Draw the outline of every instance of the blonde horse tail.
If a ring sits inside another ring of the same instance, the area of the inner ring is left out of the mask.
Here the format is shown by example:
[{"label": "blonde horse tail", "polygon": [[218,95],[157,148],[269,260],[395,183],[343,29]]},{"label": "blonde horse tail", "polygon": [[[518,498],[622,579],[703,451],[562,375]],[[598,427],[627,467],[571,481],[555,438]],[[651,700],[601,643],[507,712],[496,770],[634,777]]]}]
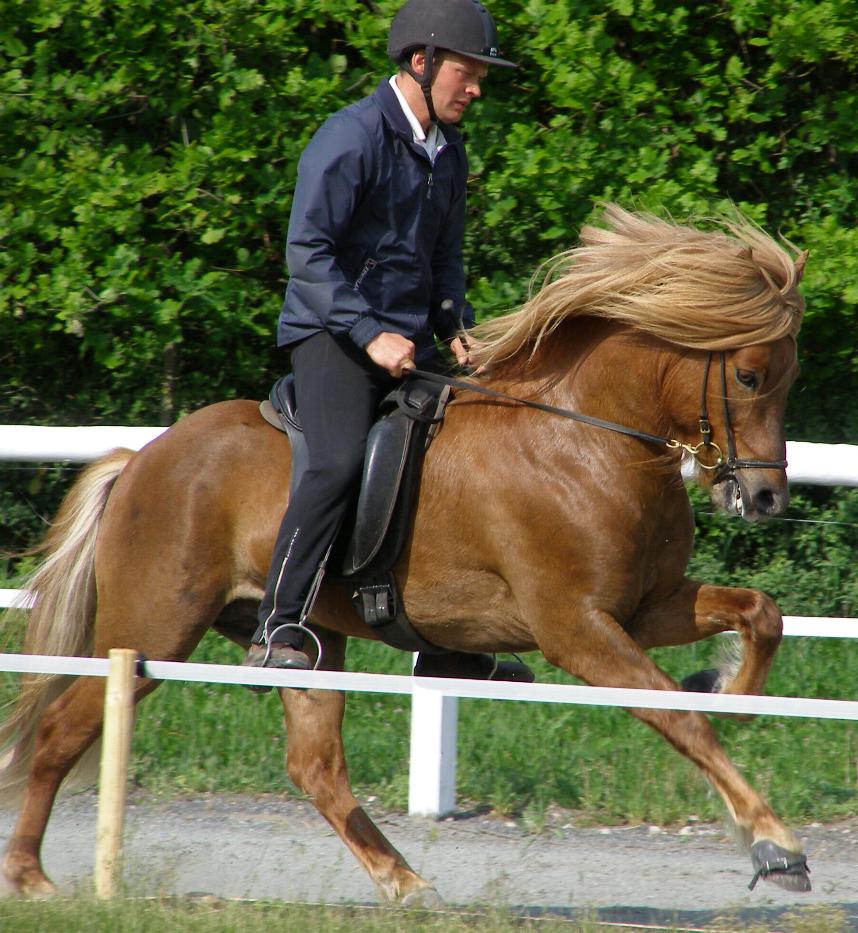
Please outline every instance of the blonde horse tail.
[{"label": "blonde horse tail", "polygon": [[[65,499],[46,537],[34,553],[46,555],[40,566],[24,583],[34,602],[29,616],[23,650],[24,654],[87,657],[92,653],[96,595],[94,565],[95,544],[103,512],[115,481],[134,454],[130,449],[116,449],[84,470]],[[22,674],[18,699],[10,715],[0,726],[0,805],[9,805],[17,799],[25,786],[41,713],[72,683],[72,677],[56,674]],[[3,629],[7,631],[15,629],[13,615],[22,610],[12,609],[5,614]]]}]

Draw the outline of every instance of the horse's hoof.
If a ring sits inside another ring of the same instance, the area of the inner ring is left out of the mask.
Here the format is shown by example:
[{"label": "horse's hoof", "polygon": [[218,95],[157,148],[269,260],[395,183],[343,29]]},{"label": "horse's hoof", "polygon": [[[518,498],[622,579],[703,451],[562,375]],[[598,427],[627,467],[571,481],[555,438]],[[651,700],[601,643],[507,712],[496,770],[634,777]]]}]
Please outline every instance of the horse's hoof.
[{"label": "horse's hoof", "polygon": [[48,879],[21,890],[21,894],[28,899],[33,900],[46,900],[56,897],[58,893],[56,888]]},{"label": "horse's hoof", "polygon": [[762,840],[751,847],[752,864],[755,872],[748,889],[753,889],[760,878],[773,882],[786,890],[798,892],[807,892],[811,890],[808,867],[806,857],[803,853],[790,852],[769,840]]},{"label": "horse's hoof", "polygon": [[13,883],[7,880],[0,890],[0,897],[9,896],[15,896],[30,900],[43,900],[52,898],[57,896],[58,892],[54,884],[45,877],[41,877],[24,880]]},{"label": "horse's hoof", "polygon": [[422,887],[410,892],[400,902],[400,906],[413,909],[441,909],[444,905],[444,901],[434,888],[429,886]]},{"label": "horse's hoof", "polygon": [[721,672],[717,669],[704,669],[688,676],[682,680],[681,685],[682,690],[686,692],[695,692],[715,694],[720,692],[721,682]]},{"label": "horse's hoof", "polygon": [[28,856],[23,857],[11,852],[6,855],[3,863],[4,895],[9,893],[29,899],[43,899],[52,897],[57,894],[57,889],[44,873],[37,861]]}]

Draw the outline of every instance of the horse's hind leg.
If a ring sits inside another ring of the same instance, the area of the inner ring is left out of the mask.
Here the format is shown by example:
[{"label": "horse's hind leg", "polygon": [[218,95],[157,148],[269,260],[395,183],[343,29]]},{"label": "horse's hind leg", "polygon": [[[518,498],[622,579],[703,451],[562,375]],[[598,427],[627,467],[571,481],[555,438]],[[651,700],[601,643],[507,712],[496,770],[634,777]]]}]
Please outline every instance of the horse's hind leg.
[{"label": "horse's hind leg", "polygon": [[[311,797],[314,804],[367,871],[376,887],[382,900],[410,906],[428,906],[439,902],[438,895],[430,885],[414,872],[378,829],[353,796],[348,778],[341,731],[345,699],[341,692],[329,690],[302,690],[282,689],[281,693],[287,729],[287,762],[289,775],[298,787]],[[323,669],[343,670],[346,640],[344,636],[319,632],[323,645]]]},{"label": "horse's hind leg", "polygon": [[[59,698],[46,709],[39,724],[29,777],[18,820],[9,842],[3,864],[3,871],[7,881],[16,892],[27,896],[38,897],[53,893],[54,887],[43,871],[40,856],[41,844],[56,795],[63,780],[101,733],[103,717],[105,687],[103,678],[81,678],[73,683]],[[155,688],[156,682],[148,681],[139,683],[136,699]]]},{"label": "horse's hind leg", "polygon": [[[40,858],[42,840],[56,795],[65,777],[102,734],[105,683],[103,678],[79,678],[43,711],[35,736],[35,745],[19,817],[8,845],[3,867],[5,877],[14,890],[31,897],[50,893],[55,889],[43,871]],[[186,660],[206,630],[205,614],[186,610],[167,594],[156,600],[142,591],[133,593],[133,581],[123,578],[113,587],[105,586],[95,625],[94,657],[106,657],[111,647],[132,647],[149,657],[164,660]],[[138,679],[135,686],[135,703],[159,686],[158,681]],[[156,626],[151,619],[169,619],[170,625]],[[119,597],[111,607],[110,593],[118,593]]]},{"label": "horse's hind leg", "polygon": [[685,689],[730,694],[762,694],[776,652],[782,637],[782,618],[774,600],[757,590],[712,586],[687,580],[672,597],[641,612],[629,627],[629,632],[638,644],[645,649],[691,643],[721,633],[730,631],[738,633],[741,640],[741,652],[733,670],[702,671],[685,679],[683,685]]}]

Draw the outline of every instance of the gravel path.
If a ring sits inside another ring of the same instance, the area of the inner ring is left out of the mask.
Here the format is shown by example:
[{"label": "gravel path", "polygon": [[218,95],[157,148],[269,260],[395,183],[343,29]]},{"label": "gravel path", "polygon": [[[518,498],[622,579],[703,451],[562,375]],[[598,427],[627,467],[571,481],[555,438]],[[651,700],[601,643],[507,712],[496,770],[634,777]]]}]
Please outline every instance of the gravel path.
[{"label": "gravel path", "polygon": [[[849,919],[846,929],[858,931],[858,818],[835,825],[801,827],[800,834],[812,869],[813,893],[793,895],[765,882],[749,892],[750,862],[717,825],[697,823],[669,831],[654,827],[582,829],[560,824],[539,834],[527,833],[518,824],[485,814],[461,813],[440,822],[376,811],[370,801],[368,808],[386,835],[450,905],[504,905],[537,915],[546,912],[570,915],[585,908],[605,919],[701,926],[728,912],[745,920],[775,918],[796,906],[825,905],[841,908]],[[330,903],[374,903],[374,891],[364,872],[308,802],[256,796],[207,795],[164,802],[135,794],[128,804],[125,837],[125,881],[136,895],[207,893],[223,897]],[[51,819],[43,853],[47,873],[67,892],[92,875],[97,801],[93,793],[61,798]],[[5,842],[13,825],[14,813],[0,810],[0,837]]]}]

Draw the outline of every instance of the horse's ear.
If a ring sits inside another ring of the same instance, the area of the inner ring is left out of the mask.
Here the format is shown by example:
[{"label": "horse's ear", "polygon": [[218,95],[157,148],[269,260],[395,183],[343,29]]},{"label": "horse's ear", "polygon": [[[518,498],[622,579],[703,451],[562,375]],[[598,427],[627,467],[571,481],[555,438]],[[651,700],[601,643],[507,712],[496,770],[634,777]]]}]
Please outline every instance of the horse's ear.
[{"label": "horse's ear", "polygon": [[803,276],[807,259],[809,254],[808,250],[804,250],[799,253],[794,262],[796,273],[796,285],[800,282]]}]

